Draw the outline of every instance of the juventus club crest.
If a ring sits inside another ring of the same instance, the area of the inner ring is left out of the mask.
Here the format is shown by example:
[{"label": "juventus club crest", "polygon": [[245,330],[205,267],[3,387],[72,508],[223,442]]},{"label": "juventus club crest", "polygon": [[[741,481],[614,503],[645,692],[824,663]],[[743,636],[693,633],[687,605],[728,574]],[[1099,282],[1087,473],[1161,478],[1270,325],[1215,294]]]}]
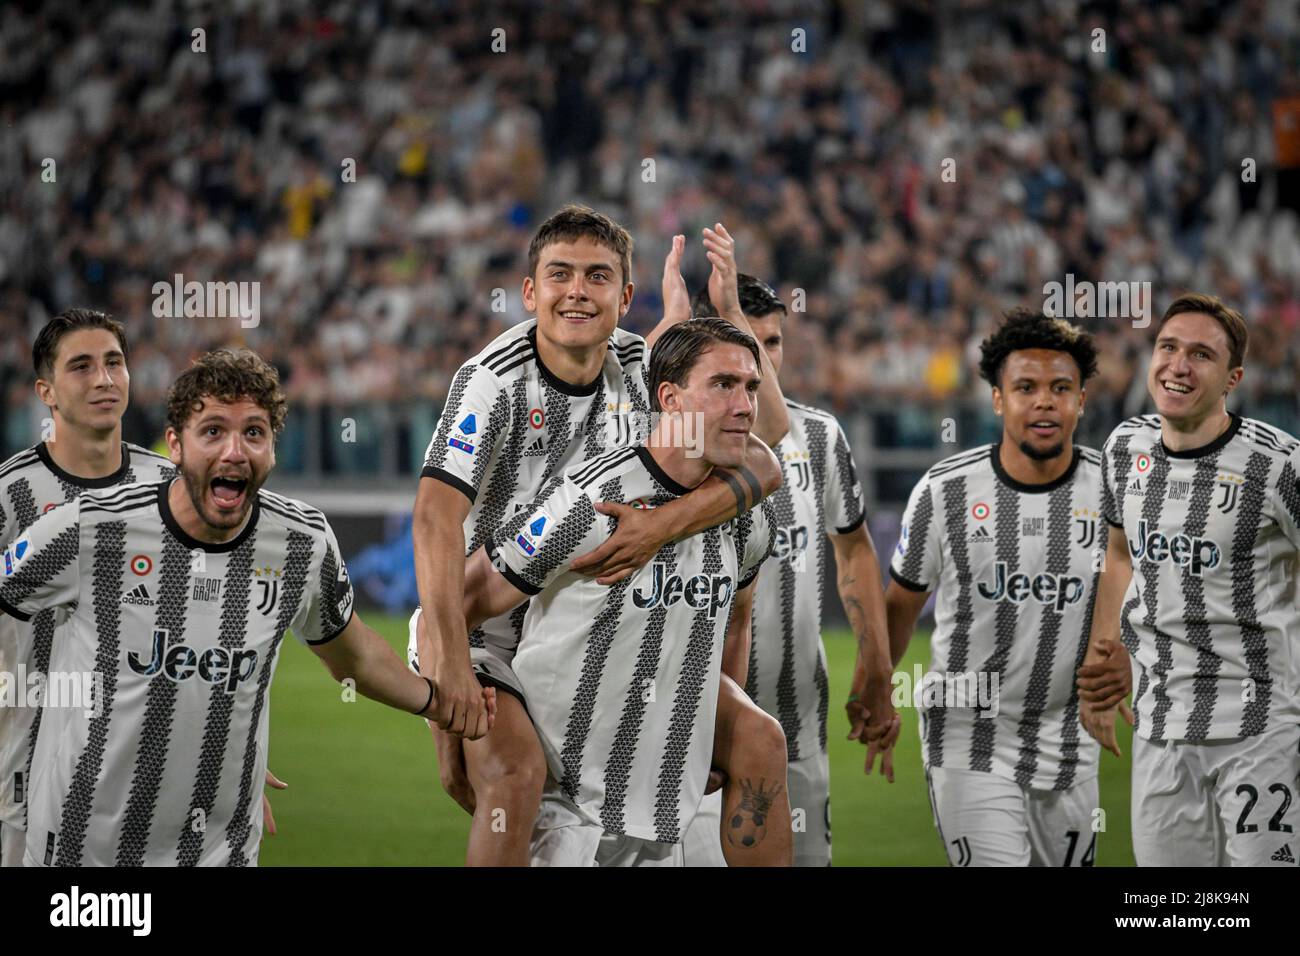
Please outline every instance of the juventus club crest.
[{"label": "juventus club crest", "polygon": [[809,461],[797,461],[791,463],[794,474],[796,486],[800,491],[805,491],[811,486],[811,471]]},{"label": "juventus club crest", "polygon": [[280,581],[283,573],[281,569],[269,567],[253,568],[254,583],[257,587],[255,610],[264,616],[270,615],[275,609],[278,601]]},{"label": "juventus club crest", "polygon": [[1073,520],[1075,527],[1075,543],[1086,550],[1090,550],[1096,541],[1098,513],[1087,509],[1074,509],[1073,514]]},{"label": "juventus club crest", "polygon": [[1216,506],[1220,512],[1227,514],[1232,512],[1238,501],[1240,487],[1246,482],[1243,477],[1228,473],[1220,473],[1216,478],[1217,491]]}]

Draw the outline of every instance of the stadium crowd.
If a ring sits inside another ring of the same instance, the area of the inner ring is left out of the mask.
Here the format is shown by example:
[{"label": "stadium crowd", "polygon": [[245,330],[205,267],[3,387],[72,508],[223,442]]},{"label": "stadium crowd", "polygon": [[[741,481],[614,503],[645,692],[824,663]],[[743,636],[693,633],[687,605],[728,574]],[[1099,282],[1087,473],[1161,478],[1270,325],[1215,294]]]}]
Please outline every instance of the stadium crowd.
[{"label": "stadium crowd", "polygon": [[[1252,362],[1236,407],[1294,433],[1300,428],[1300,15],[1289,0],[1142,2],[812,3],[698,0],[660,4],[421,2],[235,3],[227,13],[186,5],[95,2],[19,5],[0,33],[0,385],[6,400],[5,455],[34,441],[29,352],[32,330],[70,304],[106,309],[126,322],[133,339],[130,438],[148,443],[161,431],[163,391],[192,355],[218,344],[248,343],[280,368],[300,424],[316,411],[377,403],[431,408],[404,440],[417,458],[453,371],[491,336],[525,316],[518,292],[530,230],[563,201],[582,200],[625,223],[634,235],[637,292],[627,326],[645,331],[659,315],[661,261],[674,232],[688,234],[687,283],[698,289],[707,274],[698,229],[722,219],[737,238],[741,269],[769,280],[794,308],[787,329],[786,393],[843,412],[861,408],[876,416],[884,444],[935,446],[937,416],[957,407],[976,421],[988,404],[974,367],[978,343],[1006,307],[1043,307],[1045,282],[1151,282],[1153,316],[1182,288],[1213,291],[1249,318]],[[1147,408],[1143,377],[1150,332],[1114,316],[1074,319],[1099,336],[1103,359],[1081,439],[1097,445],[1120,417]],[[154,283],[183,279],[260,282],[260,321],[155,316]]]}]

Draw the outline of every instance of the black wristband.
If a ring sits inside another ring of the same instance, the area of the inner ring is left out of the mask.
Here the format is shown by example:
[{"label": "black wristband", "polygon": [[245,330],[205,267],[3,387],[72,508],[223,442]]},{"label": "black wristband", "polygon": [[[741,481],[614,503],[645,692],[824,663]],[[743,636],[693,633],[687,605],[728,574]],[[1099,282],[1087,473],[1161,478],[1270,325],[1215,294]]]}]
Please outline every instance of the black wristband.
[{"label": "black wristband", "polygon": [[435,686],[433,681],[429,677],[420,676],[429,684],[429,696],[424,706],[419,710],[414,713],[418,716],[423,716],[433,702],[435,694]]}]

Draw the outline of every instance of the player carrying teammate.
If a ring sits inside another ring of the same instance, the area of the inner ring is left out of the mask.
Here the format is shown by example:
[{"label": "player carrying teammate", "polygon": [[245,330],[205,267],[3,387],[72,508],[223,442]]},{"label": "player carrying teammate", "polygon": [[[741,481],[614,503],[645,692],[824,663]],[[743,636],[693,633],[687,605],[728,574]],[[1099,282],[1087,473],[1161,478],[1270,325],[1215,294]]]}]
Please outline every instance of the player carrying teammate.
[{"label": "player carrying teammate", "polygon": [[1084,384],[1095,373],[1097,350],[1089,337],[1064,321],[1017,309],[982,345],[981,374],[991,385],[994,411],[1004,421],[1002,441],[949,457],[931,468],[910,495],[886,597],[893,665],[902,658],[928,594],[937,589],[931,668],[915,695],[921,712],[923,757],[935,821],[951,863],[960,866],[1089,866],[1096,856],[1093,810],[1098,806],[1097,745],[1081,735],[1074,676],[1087,644],[1099,550],[1105,547],[1105,525],[1101,523],[1101,459],[1096,451],[1074,445],[1072,437],[1085,400]]},{"label": "player carrying teammate", "polygon": [[46,708],[33,755],[25,865],[243,865],[257,862],[262,818],[257,798],[265,772],[269,721],[268,694],[281,640],[289,628],[325,662],[336,679],[352,678],[360,693],[417,715],[430,709],[434,687],[409,671],[381,638],[352,613],[353,593],[332,532],[319,510],[261,489],[274,463],[274,437],[283,425],[286,407],[275,371],[251,352],[209,352],[179,376],[168,395],[168,445],[179,479],[121,486],[107,493],[84,495],[51,510],[26,529],[5,551],[0,610],[25,622],[45,610],[67,615],[55,636],[51,665],[63,671],[101,674],[103,693],[89,717],[82,709]]},{"label": "player carrying teammate", "polygon": [[[899,733],[893,705],[881,573],[866,524],[862,495],[847,440],[833,414],[787,400],[791,428],[774,450],[782,464],[783,486],[768,500],[776,526],[776,550],[756,586],[745,690],[764,710],[780,720],[787,741],[789,794],[792,812],[803,819],[794,829],[794,864],[820,867],[831,863],[829,764],[826,745],[829,698],[825,651],[821,640],[823,583],[826,571],[825,538],[834,547],[840,597],[859,643],[874,641],[880,670],[867,687],[857,688],[864,701],[849,704],[857,718],[853,732],[868,746],[867,771],[881,756],[882,771],[892,780],[891,746]],[[741,274],[738,279],[740,306],[778,375],[782,366],[785,305],[771,288],[753,276]],[[724,865],[719,838],[720,796],[708,796],[685,837],[686,865]],[[716,314],[704,290],[693,302],[696,316]],[[870,727],[860,715],[863,709],[871,711]]]},{"label": "player carrying teammate", "polygon": [[[716,466],[737,467],[743,459],[756,412],[760,356],[753,338],[717,318],[692,320],[666,331],[653,350],[650,375],[652,409],[661,414],[647,444],[617,449],[572,467],[546,484],[534,504],[501,527],[466,563],[466,614],[469,624],[493,617],[529,600],[513,669],[546,754],[550,775],[531,844],[536,865],[681,865],[681,836],[701,803],[711,763],[718,762],[713,724],[727,719],[716,707],[724,649],[732,672],[745,661],[752,583],[773,542],[767,502],[726,524],[662,547],[651,564],[608,588],[570,569],[574,558],[606,540],[615,522],[597,513],[594,504],[605,499],[656,511],[699,485]],[[782,767],[777,778],[745,779],[739,839],[758,844],[777,826],[790,826]],[[680,440],[686,420],[702,423],[698,449]]]},{"label": "player carrying teammate", "polygon": [[[102,312],[86,309],[70,309],[52,318],[37,335],[32,351],[38,397],[50,410],[45,440],[0,464],[0,549],[6,549],[46,511],[89,490],[173,477],[174,468],[166,458],[122,441],[121,419],[129,401],[128,345],[122,325]],[[0,866],[22,866],[32,747],[40,728],[44,683],[48,681],[56,614],[45,610],[26,622],[0,615],[0,673],[13,683],[14,708],[0,704]]]},{"label": "player carrying teammate", "polygon": [[[413,532],[421,607],[412,618],[409,659],[438,684],[439,706],[434,732],[443,787],[474,817],[466,858],[470,865],[524,865],[548,767],[511,666],[526,608],[467,630],[461,609],[464,597],[464,558],[482,546],[502,523],[530,505],[546,482],[565,468],[643,438],[651,406],[647,377],[647,348],[667,328],[689,317],[689,300],[678,268],[685,240],[678,236],[665,264],[665,319],[647,340],[616,327],[631,303],[631,236],[614,221],[587,208],[569,206],[543,222],[531,240],[523,303],[537,317],[507,331],[459,369],[429,447],[416,502]],[[717,525],[749,508],[780,485],[780,469],[767,445],[782,438],[789,422],[775,376],[764,371],[755,434],[735,468],[715,471],[687,495],[656,508],[652,524],[632,509],[602,504],[600,510],[619,519],[619,531],[580,568],[602,570],[601,584],[623,580],[667,543]],[[735,293],[734,246],[725,228],[704,230],[705,251],[714,268],[710,283],[733,324],[748,330]],[[743,718],[733,714],[725,725],[748,728],[730,755],[742,767],[749,756],[774,749],[780,728],[767,728],[767,718],[727,684],[722,706],[753,710]],[[493,733],[485,736],[480,685],[498,690]],[[764,843],[758,862],[790,845],[785,836]],[[428,628],[431,641],[427,655],[414,653],[419,631]],[[614,573],[599,562],[612,554]]]},{"label": "player carrying teammate", "polygon": [[1084,726],[1116,754],[1115,711],[1132,683],[1127,654],[1136,662],[1132,789],[1132,832],[1136,861],[1143,866],[1296,866],[1300,855],[1300,685],[1300,616],[1294,599],[1300,536],[1300,441],[1267,425],[1227,412],[1224,400],[1242,381],[1249,332],[1242,316],[1213,296],[1186,293],[1169,305],[1158,326],[1146,384],[1159,414],[1133,417],[1114,430],[1104,446],[1104,518],[1114,527],[1099,588],[1087,668],[1080,676]]}]

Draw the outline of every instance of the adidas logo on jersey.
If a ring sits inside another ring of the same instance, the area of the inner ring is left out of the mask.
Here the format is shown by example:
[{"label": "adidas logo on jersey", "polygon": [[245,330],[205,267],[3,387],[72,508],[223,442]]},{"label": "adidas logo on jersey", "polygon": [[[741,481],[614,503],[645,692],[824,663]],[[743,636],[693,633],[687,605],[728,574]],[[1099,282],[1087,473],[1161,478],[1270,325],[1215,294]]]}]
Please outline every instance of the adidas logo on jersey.
[{"label": "adidas logo on jersey", "polygon": [[1288,844],[1285,844],[1270,857],[1270,861],[1295,864],[1296,860]]},{"label": "adidas logo on jersey", "polygon": [[546,447],[542,437],[538,436],[524,449],[524,456],[540,456],[546,454]]},{"label": "adidas logo on jersey", "polygon": [[969,542],[974,544],[985,543],[992,543],[994,539],[985,526],[980,525],[977,529],[969,538]]},{"label": "adidas logo on jersey", "polygon": [[151,597],[145,585],[142,583],[121,596],[120,603],[125,604],[144,606],[153,606],[155,603]]}]

